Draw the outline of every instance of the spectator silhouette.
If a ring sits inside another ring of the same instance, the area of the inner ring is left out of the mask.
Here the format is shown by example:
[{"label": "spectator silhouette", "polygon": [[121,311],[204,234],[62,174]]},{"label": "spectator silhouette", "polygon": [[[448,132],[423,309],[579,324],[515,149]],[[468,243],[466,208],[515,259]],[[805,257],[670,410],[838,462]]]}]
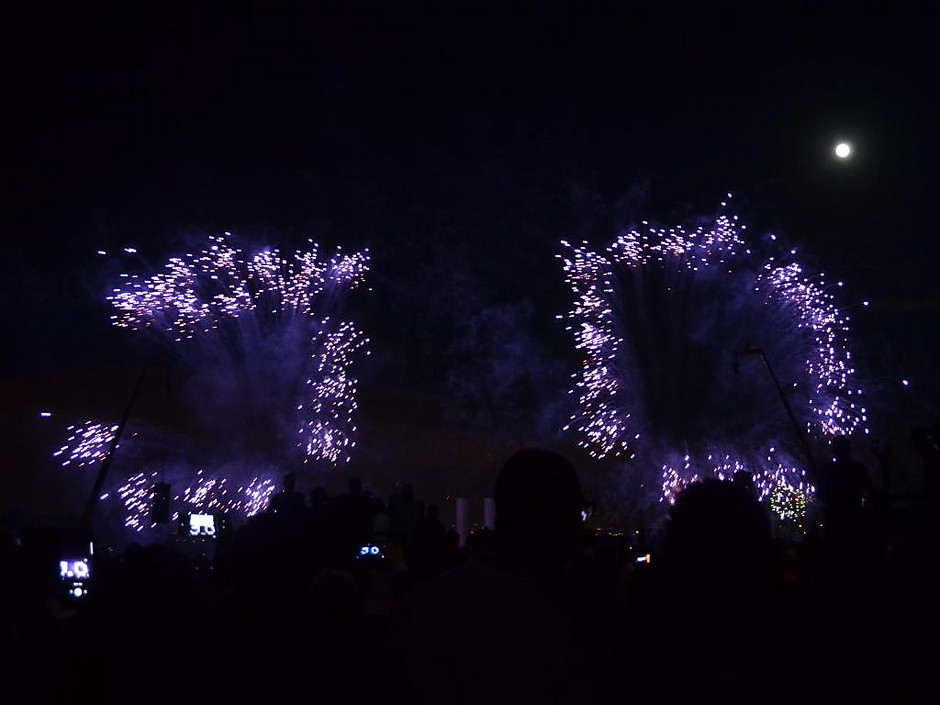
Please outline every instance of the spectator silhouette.
[{"label": "spectator silhouette", "polygon": [[317,567],[340,564],[343,558],[342,549],[335,546],[338,537],[334,527],[336,523],[333,508],[330,504],[328,495],[324,487],[315,487],[310,493],[309,505],[307,509],[307,530],[311,546],[312,558]]},{"label": "spectator silhouette", "polygon": [[348,690],[351,684],[362,683],[367,679],[361,677],[366,650],[364,641],[365,633],[362,622],[360,593],[355,580],[349,573],[331,568],[324,568],[311,583],[307,592],[305,608],[310,646],[311,663],[307,665],[317,670],[321,682],[339,682]]},{"label": "spectator silhouette", "polygon": [[690,582],[689,587],[707,591],[718,597],[731,591],[733,599],[738,599],[738,594],[771,587],[775,578],[777,567],[771,527],[767,516],[747,484],[707,479],[694,482],[678,495],[665,524],[661,559],[666,569]]},{"label": "spectator silhouette", "polygon": [[[928,514],[935,523],[936,515],[934,511],[936,507],[936,484],[937,476],[940,472],[940,419],[929,425],[915,427],[911,433],[911,441],[912,445],[922,459],[925,476],[925,491]],[[935,537],[935,524],[930,529]]]},{"label": "spectator silhouette", "polygon": [[500,469],[495,486],[497,552],[475,554],[452,569],[416,583],[399,604],[389,623],[387,647],[388,688],[394,701],[411,703],[546,702],[596,702],[602,693],[599,664],[602,648],[594,643],[571,598],[566,572],[575,560],[581,527],[582,491],[576,471],[567,459],[549,450],[529,448],[512,455]]},{"label": "spectator silhouette", "polygon": [[447,531],[440,519],[440,507],[432,503],[427,508],[424,514],[416,523],[413,536],[411,558],[409,562],[409,567],[414,574],[415,579],[421,579],[438,573],[448,567],[452,567],[457,557],[453,554],[451,541]]},{"label": "spectator silhouette", "polygon": [[[239,694],[237,684],[246,670],[257,669],[263,672],[278,670],[287,674],[303,666],[309,654],[311,644],[304,608],[307,591],[320,566],[313,550],[307,524],[303,521],[285,520],[284,513],[268,511],[254,515],[236,531],[231,554],[228,559],[224,601],[220,601],[216,619],[216,647],[219,651],[218,666],[227,686],[234,688],[233,696]],[[271,695],[287,695],[296,684],[291,680],[280,679],[268,684]]]},{"label": "spectator silhouette", "polygon": [[[795,645],[787,641],[789,633],[776,627],[794,617],[769,519],[755,496],[741,483],[710,478],[692,483],[679,493],[668,514],[652,564],[630,583],[624,622],[644,636],[641,643],[626,643],[623,658],[639,665],[652,682],[670,679],[677,664],[681,664],[682,680],[671,680],[670,693],[677,698],[713,696],[743,688],[758,687],[765,676],[764,665],[784,656]],[[766,618],[772,604],[773,619]]]},{"label": "spectator silhouette", "polygon": [[394,493],[389,499],[390,532],[393,538],[400,543],[404,549],[410,549],[410,541],[417,518],[417,507],[415,499],[413,485],[405,483],[398,492]]},{"label": "spectator silhouette", "polygon": [[852,458],[850,439],[845,436],[836,436],[831,442],[833,461],[820,465],[816,470],[815,482],[818,496],[822,506],[823,534],[831,548],[841,553],[847,550],[854,551],[867,546],[868,522],[864,502],[872,494],[867,466]]},{"label": "spectator silhouette", "polygon": [[325,514],[327,507],[327,502],[328,496],[325,488],[319,486],[312,489],[310,493],[309,504],[309,508],[313,514]]},{"label": "spectator silhouette", "polygon": [[272,496],[267,510],[276,515],[294,520],[300,520],[305,516],[306,506],[303,494],[296,489],[296,474],[289,472],[283,476],[283,487],[281,491]]},{"label": "spectator silhouette", "polygon": [[[112,670],[100,685],[99,694],[107,699],[120,693],[124,695],[139,684],[139,667],[141,662],[154,663],[176,648],[197,649],[203,645],[194,635],[205,633],[206,624],[200,605],[191,560],[174,547],[158,544],[142,545],[131,543],[98,587],[98,594],[85,617],[78,625],[70,645],[81,644],[81,649],[73,649],[73,655],[82,659],[86,669],[76,681],[77,687],[98,664],[107,663]],[[169,679],[157,677],[148,681],[148,695],[160,698],[169,697],[174,687]],[[206,650],[204,659],[210,661],[212,653]]]},{"label": "spectator silhouette", "polygon": [[350,523],[349,531],[354,535],[354,543],[358,545],[373,540],[373,518],[381,509],[381,502],[370,493],[363,489],[362,480],[355,476],[348,481],[347,512]]},{"label": "spectator silhouette", "polygon": [[2,648],[8,653],[13,653],[23,647],[24,639],[21,611],[25,603],[25,598],[22,593],[23,585],[21,558],[14,533],[5,528],[0,528],[0,575],[5,576],[0,583],[0,627],[3,631],[2,638]]},{"label": "spectator silhouette", "polygon": [[744,470],[736,470],[733,475],[733,481],[742,487],[750,494],[756,498],[758,498],[758,491],[753,479],[753,475],[750,471]]}]

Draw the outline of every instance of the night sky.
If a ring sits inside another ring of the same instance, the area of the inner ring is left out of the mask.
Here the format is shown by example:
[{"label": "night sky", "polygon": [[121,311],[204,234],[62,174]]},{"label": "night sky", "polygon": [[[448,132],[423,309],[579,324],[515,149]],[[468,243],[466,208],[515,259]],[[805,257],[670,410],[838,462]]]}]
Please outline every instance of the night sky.
[{"label": "night sky", "polygon": [[[492,473],[461,486],[462,479],[426,476],[446,465],[495,467],[512,444],[550,439],[557,431],[554,395],[565,392],[578,359],[557,316],[571,304],[555,254],[563,237],[602,246],[627,227],[647,218],[667,225],[714,212],[728,191],[735,193],[733,208],[755,232],[777,232],[835,280],[844,280],[843,302],[871,301],[855,318],[856,347],[877,385],[895,392],[902,377],[912,384],[891,402],[914,422],[928,421],[940,395],[933,359],[940,339],[940,289],[934,272],[940,249],[933,219],[936,143],[927,32],[769,32],[649,30],[619,17],[548,11],[539,16],[479,15],[447,23],[423,16],[330,16],[257,4],[241,9],[193,9],[142,16],[139,9],[70,9],[51,18],[22,14],[6,49],[5,246],[2,306],[7,334],[2,370],[6,447],[12,449],[3,474],[4,510],[30,508],[51,491],[43,478],[63,420],[119,416],[148,352],[132,334],[111,327],[105,296],[121,266],[111,254],[133,245],[154,265],[226,229],[257,244],[299,249],[309,237],[329,248],[372,248],[371,291],[352,296],[347,311],[372,338],[373,359],[359,371],[366,455],[390,467],[383,481],[404,478],[428,494],[482,492]],[[838,162],[831,150],[843,138],[856,148],[851,160]],[[59,497],[39,511],[68,512],[70,500]],[[159,406],[159,384],[140,403]]]}]

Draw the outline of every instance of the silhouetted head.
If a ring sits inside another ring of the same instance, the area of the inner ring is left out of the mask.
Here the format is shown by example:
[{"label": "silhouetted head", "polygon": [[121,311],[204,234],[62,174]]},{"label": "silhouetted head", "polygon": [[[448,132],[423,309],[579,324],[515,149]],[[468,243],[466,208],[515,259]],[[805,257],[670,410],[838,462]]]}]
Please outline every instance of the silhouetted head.
[{"label": "silhouetted head", "polygon": [[768,578],[773,567],[773,534],[769,518],[754,495],[739,484],[710,478],[692,483],[679,493],[671,509],[665,526],[663,558],[671,568],[687,576],[689,580],[717,588],[732,585],[743,587]]},{"label": "silhouetted head", "polygon": [[734,472],[733,478],[733,482],[747,490],[749,492],[756,493],[756,487],[754,482],[753,475],[750,471],[744,470],[738,470]]},{"label": "silhouetted head", "polygon": [[427,517],[433,520],[439,519],[440,513],[440,507],[434,504],[432,504],[427,506]]},{"label": "silhouetted head", "polygon": [[576,547],[581,528],[581,512],[585,502],[580,482],[575,468],[567,459],[555,452],[538,448],[528,448],[516,453],[506,461],[499,472],[494,491],[496,510],[495,530],[500,548],[517,559],[547,567],[551,565],[562,566],[568,561]]},{"label": "silhouetted head", "polygon": [[284,490],[290,492],[295,490],[296,484],[296,475],[293,473],[286,473],[283,477],[283,484]]}]

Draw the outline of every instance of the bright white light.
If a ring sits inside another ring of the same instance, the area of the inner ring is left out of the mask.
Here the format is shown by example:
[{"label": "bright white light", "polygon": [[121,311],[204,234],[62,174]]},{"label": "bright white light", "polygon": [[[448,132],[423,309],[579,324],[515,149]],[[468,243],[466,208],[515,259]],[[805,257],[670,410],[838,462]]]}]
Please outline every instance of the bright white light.
[{"label": "bright white light", "polygon": [[851,148],[849,144],[843,142],[838,144],[835,148],[835,152],[836,156],[843,159],[848,157],[851,152]]}]

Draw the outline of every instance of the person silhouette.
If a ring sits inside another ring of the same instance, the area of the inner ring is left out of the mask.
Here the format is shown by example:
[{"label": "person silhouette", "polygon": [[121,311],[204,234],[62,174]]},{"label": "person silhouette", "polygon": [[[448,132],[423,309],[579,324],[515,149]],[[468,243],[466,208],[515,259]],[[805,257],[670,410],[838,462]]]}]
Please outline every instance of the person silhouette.
[{"label": "person silhouette", "polygon": [[411,557],[408,565],[416,578],[420,579],[437,573],[453,564],[450,541],[447,530],[440,519],[440,509],[438,505],[431,504],[417,522],[413,532]]},{"label": "person silhouette", "polygon": [[281,491],[271,497],[268,508],[270,513],[294,519],[298,519],[302,517],[307,509],[303,494],[296,489],[296,475],[290,471],[283,476],[283,487]]},{"label": "person silhouette", "polygon": [[526,448],[512,455],[500,468],[495,485],[495,551],[475,553],[453,568],[415,583],[397,604],[388,625],[386,651],[387,685],[393,701],[413,703],[542,702],[568,703],[596,702],[608,693],[602,681],[604,648],[595,641],[573,598],[567,573],[576,562],[582,528],[581,517],[584,499],[575,467],[561,455],[543,448]]},{"label": "person silhouette", "polygon": [[625,644],[622,659],[636,663],[654,689],[674,676],[675,661],[682,662],[682,678],[669,683],[673,698],[717,696],[739,688],[760,688],[764,662],[775,662],[795,646],[789,635],[776,628],[777,623],[758,616],[772,604],[781,623],[796,619],[798,613],[789,596],[769,517],[746,483],[708,478],[693,482],[680,491],[670,507],[650,567],[637,574],[629,588],[625,612],[631,627],[644,636],[642,642]]},{"label": "person silhouette", "polygon": [[759,494],[753,478],[753,473],[747,470],[738,470],[734,472],[732,481],[736,483],[743,488],[750,494],[756,498],[760,495]]},{"label": "person silhouette", "polygon": [[833,461],[817,466],[815,481],[817,495],[822,505],[823,535],[832,548],[839,550],[859,545],[866,537],[867,524],[865,502],[872,492],[867,466],[851,457],[851,440],[846,436],[835,436],[831,442]]}]

